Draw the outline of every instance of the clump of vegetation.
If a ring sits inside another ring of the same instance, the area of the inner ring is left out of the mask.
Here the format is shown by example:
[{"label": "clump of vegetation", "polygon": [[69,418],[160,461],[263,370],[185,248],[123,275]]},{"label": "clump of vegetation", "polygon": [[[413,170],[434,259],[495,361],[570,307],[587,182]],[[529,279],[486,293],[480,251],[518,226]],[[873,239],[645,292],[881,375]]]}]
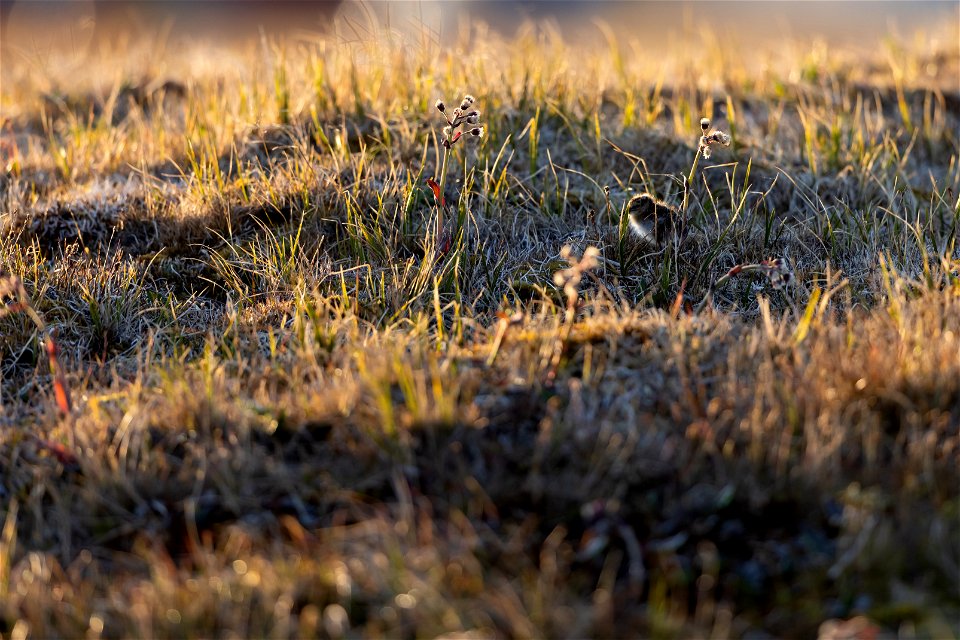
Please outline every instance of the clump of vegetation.
[{"label": "clump of vegetation", "polygon": [[[897,45],[896,56],[848,58],[798,46],[795,57],[751,51],[766,63],[758,74],[720,39],[655,58],[573,46],[533,25],[511,41],[479,29],[462,43],[471,56],[439,55],[437,43],[405,48],[389,38],[227,52],[207,48],[121,49],[78,66],[38,67],[4,56],[0,248],[0,506],[0,634],[14,637],[105,636],[658,636],[814,635],[890,631],[934,637],[959,636],[960,538],[960,200],[960,52],[929,39]],[[452,112],[438,104],[449,129],[436,137],[431,96],[456,92],[463,77],[482,93],[483,120],[469,95]],[[455,226],[446,221],[448,180],[459,180]],[[483,145],[459,144],[483,133]]]}]

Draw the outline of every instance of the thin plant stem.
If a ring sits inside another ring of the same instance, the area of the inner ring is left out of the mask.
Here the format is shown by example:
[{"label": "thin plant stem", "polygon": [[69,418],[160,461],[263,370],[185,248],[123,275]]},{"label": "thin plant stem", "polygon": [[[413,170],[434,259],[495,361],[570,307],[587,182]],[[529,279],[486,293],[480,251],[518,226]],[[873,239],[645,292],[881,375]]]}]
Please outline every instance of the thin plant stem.
[{"label": "thin plant stem", "polygon": [[438,203],[437,228],[437,238],[439,239],[442,234],[443,228],[443,220],[445,205],[445,187],[447,175],[447,169],[448,159],[453,148],[447,146],[444,151],[440,175],[440,197]]},{"label": "thin plant stem", "polygon": [[689,193],[691,189],[698,165],[699,159],[701,152],[701,146],[698,145],[694,160],[691,168],[688,174],[684,188],[684,194],[680,212],[685,216],[689,201]]}]

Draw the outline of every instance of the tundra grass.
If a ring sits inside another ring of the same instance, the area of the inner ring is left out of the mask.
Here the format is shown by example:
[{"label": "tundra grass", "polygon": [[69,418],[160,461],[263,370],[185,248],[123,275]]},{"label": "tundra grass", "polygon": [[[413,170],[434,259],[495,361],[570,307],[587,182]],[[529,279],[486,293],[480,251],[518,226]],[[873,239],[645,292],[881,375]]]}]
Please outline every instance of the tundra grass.
[{"label": "tundra grass", "polygon": [[[656,53],[625,37],[602,49],[579,48],[532,24],[511,41],[474,27],[452,51],[422,38],[414,48],[387,34],[361,40],[259,42],[229,50],[133,46],[76,59],[42,61],[10,54],[3,57],[0,213],[0,633],[6,637],[420,637],[741,636],[759,632],[802,637],[857,627],[934,637],[960,636],[960,205],[960,58],[955,31],[887,45],[872,55],[797,43],[788,55],[738,49],[714,34],[698,45]],[[683,216],[683,229],[657,245],[631,232],[626,204],[646,192]],[[450,145],[434,102],[447,95],[449,109],[469,92],[485,129]],[[701,116],[730,137],[730,146],[700,153]],[[769,265],[789,265],[790,281],[771,280]]]}]

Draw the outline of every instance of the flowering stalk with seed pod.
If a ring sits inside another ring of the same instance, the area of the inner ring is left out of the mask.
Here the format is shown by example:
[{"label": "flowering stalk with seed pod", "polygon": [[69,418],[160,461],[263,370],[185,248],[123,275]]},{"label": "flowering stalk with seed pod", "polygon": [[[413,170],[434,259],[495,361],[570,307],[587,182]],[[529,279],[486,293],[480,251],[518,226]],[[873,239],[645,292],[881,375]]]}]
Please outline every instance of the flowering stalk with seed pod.
[{"label": "flowering stalk with seed pod", "polygon": [[437,229],[438,236],[443,232],[443,215],[445,207],[445,190],[448,160],[454,145],[467,136],[480,138],[485,131],[480,124],[480,111],[472,108],[475,100],[472,95],[466,94],[457,109],[448,115],[445,103],[439,98],[434,105],[444,118],[447,124],[443,129],[441,144],[445,147],[440,172],[439,184],[433,179],[427,181],[433,192],[438,206]]},{"label": "flowering stalk with seed pod", "polygon": [[566,306],[563,326],[555,344],[546,378],[547,383],[552,383],[556,377],[564,346],[570,336],[579,300],[579,287],[584,275],[597,268],[600,264],[599,258],[600,250],[593,246],[588,246],[581,257],[577,257],[570,246],[566,245],[562,249],[560,255],[570,266],[554,273],[553,278],[555,284],[561,287],[566,299]]},{"label": "flowering stalk with seed pod", "polygon": [[685,213],[687,208],[689,197],[689,192],[692,187],[701,154],[705,160],[711,158],[711,148],[713,145],[730,146],[731,139],[729,135],[717,129],[708,132],[711,124],[710,119],[705,117],[700,119],[700,124],[702,133],[691,169],[687,177],[684,190],[683,202],[680,210]]},{"label": "flowering stalk with seed pod", "polygon": [[795,276],[789,260],[782,258],[770,258],[757,263],[739,264],[734,266],[730,270],[711,285],[703,299],[697,306],[698,311],[704,307],[712,297],[713,291],[727,283],[732,277],[743,274],[758,272],[765,276],[774,290],[782,290],[794,283]]},{"label": "flowering stalk with seed pod", "polygon": [[794,278],[793,272],[788,261],[782,258],[771,258],[756,264],[743,264],[734,266],[726,274],[716,281],[714,287],[722,286],[732,277],[739,274],[754,272],[760,272],[767,278],[774,289],[779,290],[792,283]]}]

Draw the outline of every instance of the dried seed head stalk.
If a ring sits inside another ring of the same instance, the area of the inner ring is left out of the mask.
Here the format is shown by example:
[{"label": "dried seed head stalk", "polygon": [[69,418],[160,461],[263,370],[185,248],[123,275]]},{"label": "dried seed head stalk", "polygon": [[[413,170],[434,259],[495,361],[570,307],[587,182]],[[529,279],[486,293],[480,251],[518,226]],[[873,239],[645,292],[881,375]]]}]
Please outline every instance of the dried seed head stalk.
[{"label": "dried seed head stalk", "polygon": [[794,273],[788,260],[784,258],[772,258],[760,262],[764,273],[770,282],[773,288],[779,290],[791,285],[794,281]]},{"label": "dried seed head stalk", "polygon": [[681,207],[681,211],[686,214],[690,193],[696,173],[699,159],[702,155],[704,159],[710,159],[713,145],[728,146],[731,142],[730,136],[719,130],[715,129],[709,132],[711,124],[710,118],[703,117],[700,121],[700,125],[702,134],[699,140],[699,144],[690,170],[685,183],[684,195]]},{"label": "dried seed head stalk", "polygon": [[758,272],[765,276],[775,290],[780,290],[793,283],[795,278],[790,262],[784,258],[770,258],[755,264],[740,264],[733,267],[715,283],[713,289],[725,284],[732,277],[743,273]]},{"label": "dried seed head stalk", "polygon": [[550,365],[546,375],[546,384],[552,384],[556,377],[564,346],[570,335],[579,299],[579,286],[584,275],[598,266],[599,250],[593,246],[588,246],[582,257],[578,257],[573,254],[571,247],[567,245],[562,248],[561,257],[569,263],[570,267],[556,271],[553,277],[555,284],[562,287],[566,300],[566,307],[563,325],[556,339],[550,361]]},{"label": "dried seed head stalk", "polygon": [[[789,260],[782,258],[769,258],[758,263],[748,263],[736,265],[709,287],[704,297],[696,307],[697,311],[703,309],[706,305],[711,303],[713,292],[733,277],[745,273],[758,272],[765,276],[774,290],[784,290],[795,282],[795,275]],[[793,307],[793,302],[788,295],[787,299]]]},{"label": "dried seed head stalk", "polygon": [[582,257],[578,258],[573,254],[571,247],[567,244],[561,251],[561,257],[572,266],[555,272],[553,277],[555,284],[562,287],[567,300],[567,308],[569,313],[575,310],[579,296],[579,286],[584,274],[596,268],[599,263],[598,259],[599,251],[595,246],[588,246]]},{"label": "dried seed head stalk", "polygon": [[711,145],[729,146],[731,142],[730,136],[722,131],[715,129],[707,134],[711,124],[709,118],[702,118],[700,122],[702,133],[699,144],[699,150],[705,159],[711,158]]},{"label": "dried seed head stalk", "polygon": [[475,98],[467,93],[462,100],[459,106],[448,115],[446,104],[439,98],[435,103],[435,107],[445,120],[446,125],[442,130],[442,136],[441,143],[445,149],[440,172],[439,183],[431,178],[427,178],[427,183],[433,191],[437,205],[437,214],[436,229],[438,238],[447,238],[440,243],[449,245],[449,237],[444,236],[444,210],[446,206],[445,191],[447,166],[452,147],[459,141],[466,136],[478,138],[483,135],[484,129],[480,123],[480,111],[472,108],[475,102]]},{"label": "dried seed head stalk", "polygon": [[449,149],[466,134],[476,137],[483,136],[483,128],[480,124],[480,111],[472,108],[475,102],[475,98],[468,94],[462,100],[459,106],[448,117],[445,103],[440,98],[436,101],[435,108],[443,115],[447,125],[443,130],[443,138],[442,143],[445,148]]}]

